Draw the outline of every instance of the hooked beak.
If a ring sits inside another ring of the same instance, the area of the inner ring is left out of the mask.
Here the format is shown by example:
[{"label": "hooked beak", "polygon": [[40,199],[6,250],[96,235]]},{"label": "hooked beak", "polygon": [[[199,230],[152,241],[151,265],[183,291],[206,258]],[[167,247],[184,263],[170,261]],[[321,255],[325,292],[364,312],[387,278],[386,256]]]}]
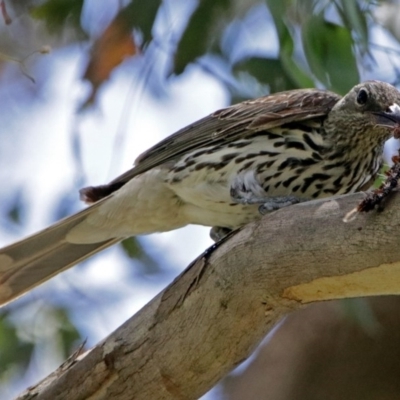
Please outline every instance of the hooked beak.
[{"label": "hooked beak", "polygon": [[387,111],[383,112],[374,112],[376,124],[383,127],[391,129],[399,128],[400,126],[400,106],[395,103],[389,107]]}]

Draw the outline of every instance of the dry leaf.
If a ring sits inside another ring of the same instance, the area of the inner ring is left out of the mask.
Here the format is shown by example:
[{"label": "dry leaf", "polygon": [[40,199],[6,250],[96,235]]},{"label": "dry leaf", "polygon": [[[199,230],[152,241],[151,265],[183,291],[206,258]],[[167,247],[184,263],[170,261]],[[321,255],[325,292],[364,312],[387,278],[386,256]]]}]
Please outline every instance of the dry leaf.
[{"label": "dry leaf", "polygon": [[84,103],[83,108],[94,102],[98,89],[103,82],[108,79],[113,69],[123,62],[125,58],[135,55],[139,50],[133,39],[132,32],[132,28],[123,15],[119,14],[115,18],[93,45],[91,57],[83,78],[89,80],[92,84],[92,90],[88,98]]}]

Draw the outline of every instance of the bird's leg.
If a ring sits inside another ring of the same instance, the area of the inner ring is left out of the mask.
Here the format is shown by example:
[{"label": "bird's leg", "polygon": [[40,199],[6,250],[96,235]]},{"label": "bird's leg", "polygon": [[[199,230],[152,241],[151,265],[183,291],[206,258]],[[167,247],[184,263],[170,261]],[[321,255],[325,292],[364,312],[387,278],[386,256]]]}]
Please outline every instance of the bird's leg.
[{"label": "bird's leg", "polygon": [[230,228],[215,226],[217,227],[212,227],[210,231],[210,235],[211,239],[215,242],[218,242],[232,231],[232,229],[228,229]]},{"label": "bird's leg", "polygon": [[295,196],[280,196],[270,197],[257,180],[253,173],[250,172],[243,175],[238,175],[232,183],[230,193],[232,200],[240,204],[261,204],[258,211],[263,215],[269,212],[307,200],[308,199],[301,199]]}]

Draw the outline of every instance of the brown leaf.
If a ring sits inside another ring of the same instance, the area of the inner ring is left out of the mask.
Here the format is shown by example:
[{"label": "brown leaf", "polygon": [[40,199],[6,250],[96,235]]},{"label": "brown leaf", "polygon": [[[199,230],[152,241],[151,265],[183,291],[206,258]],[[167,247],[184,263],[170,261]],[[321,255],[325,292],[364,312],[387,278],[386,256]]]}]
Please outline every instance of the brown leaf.
[{"label": "brown leaf", "polygon": [[113,69],[123,62],[125,58],[135,55],[139,50],[134,41],[132,35],[132,30],[131,26],[124,16],[120,12],[93,45],[91,57],[83,78],[89,80],[92,84],[93,88],[88,98],[84,103],[83,108],[94,102],[98,89],[103,82],[108,79]]}]

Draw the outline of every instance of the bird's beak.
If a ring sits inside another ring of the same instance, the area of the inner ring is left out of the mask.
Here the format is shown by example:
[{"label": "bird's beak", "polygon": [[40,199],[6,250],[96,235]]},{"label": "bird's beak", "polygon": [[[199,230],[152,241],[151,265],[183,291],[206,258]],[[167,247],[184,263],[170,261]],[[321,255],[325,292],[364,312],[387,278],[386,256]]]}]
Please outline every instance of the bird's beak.
[{"label": "bird's beak", "polygon": [[396,103],[395,103],[389,107],[386,112],[374,112],[375,120],[377,125],[391,129],[400,128],[400,106]]}]

